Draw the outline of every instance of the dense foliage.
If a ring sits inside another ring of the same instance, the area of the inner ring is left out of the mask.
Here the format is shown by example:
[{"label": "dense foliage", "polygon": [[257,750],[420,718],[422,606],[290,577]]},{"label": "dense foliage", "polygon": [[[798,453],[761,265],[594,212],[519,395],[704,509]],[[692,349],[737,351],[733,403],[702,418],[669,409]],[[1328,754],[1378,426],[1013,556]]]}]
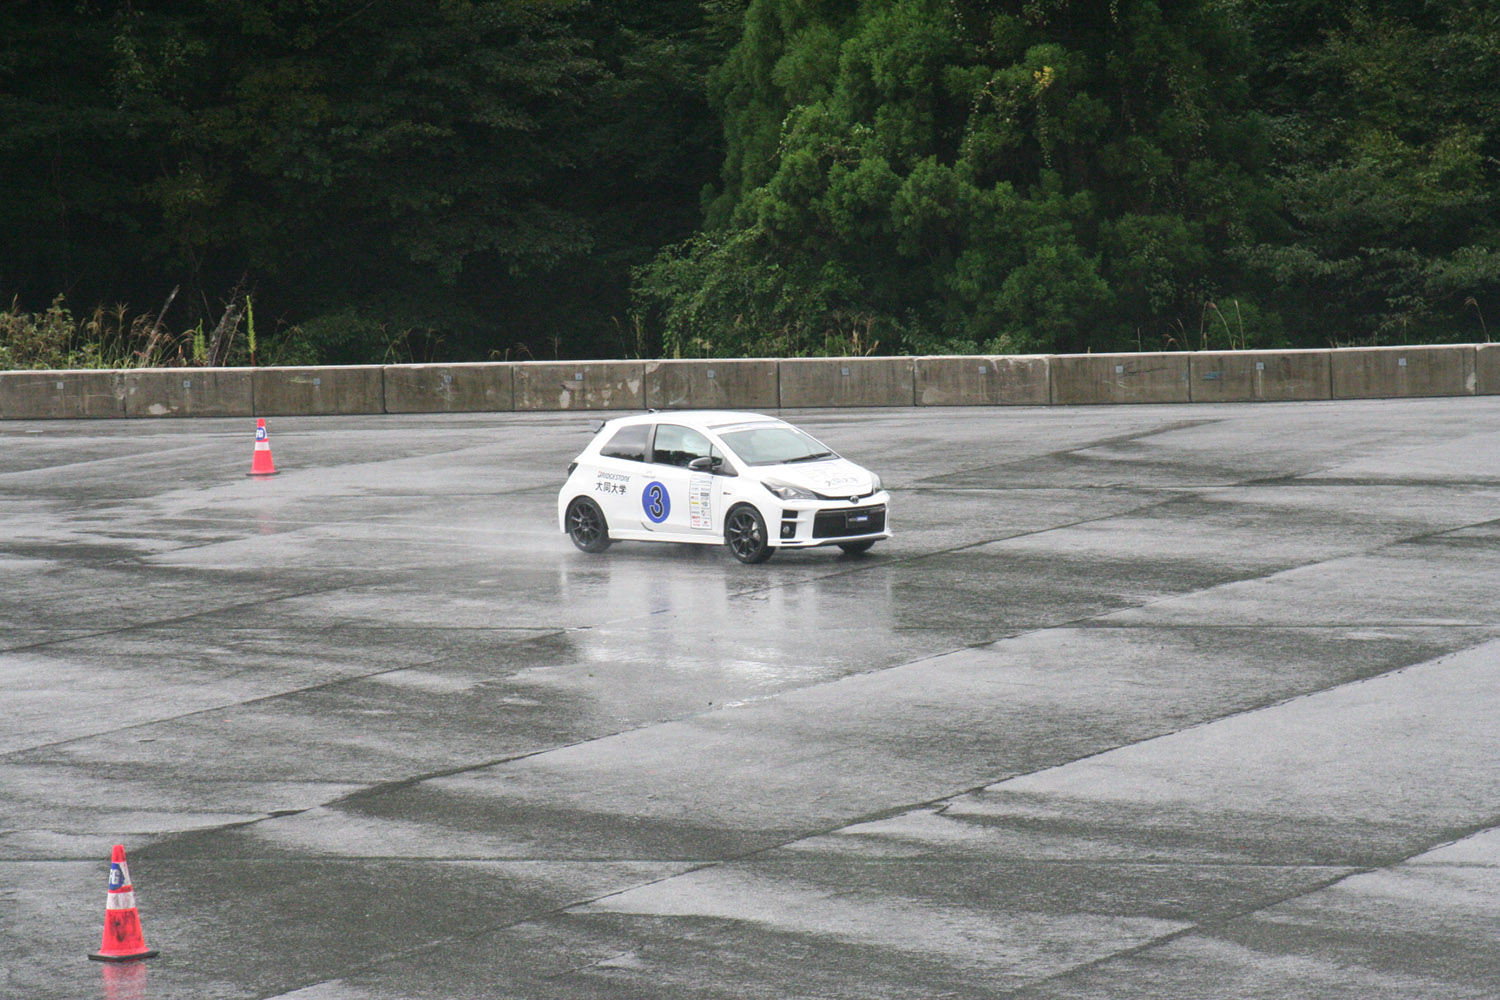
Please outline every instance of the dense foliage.
[{"label": "dense foliage", "polygon": [[1264,170],[1264,141],[1248,105],[1246,43],[1220,8],[1206,2],[1086,4],[1057,0],[996,6],[969,0],[792,3],[752,2],[741,40],[713,80],[729,136],[722,191],[709,208],[709,231],[644,274],[643,290],[661,301],[672,339],[757,336],[754,347],[783,354],[819,350],[830,335],[854,349],[887,346],[1020,352],[1159,341],[1174,334],[1232,279],[1225,252],[1270,214],[1265,190],[1252,179]]},{"label": "dense foliage", "polygon": [[423,360],[511,357],[952,351],[1051,351],[1485,339],[1500,304],[1500,10],[1484,0],[398,0],[235,0],[194,6],[151,0],[19,0],[0,8],[0,307],[0,365]]},{"label": "dense foliage", "polygon": [[428,352],[469,356],[634,350],[634,334],[620,344],[630,268],[697,225],[697,192],[716,164],[718,137],[700,82],[713,60],[712,17],[694,2],[655,0],[603,5],[570,0],[242,0],[188,5],[149,0],[68,4],[31,0],[0,7],[0,184],[9,196],[0,200],[0,296],[36,310],[62,291],[71,302],[159,303],[179,285],[172,321],[179,327],[215,322],[236,287],[255,291],[268,344],[291,323],[298,335],[281,343],[284,359],[370,360]]},{"label": "dense foliage", "polygon": [[1315,334],[1396,342],[1491,339],[1487,323],[1500,309],[1500,7],[1487,0],[1281,0],[1247,3],[1243,13],[1260,57],[1252,75],[1253,92],[1275,143],[1276,157],[1268,176],[1278,209],[1273,226],[1259,230],[1235,253],[1250,278],[1261,278],[1259,296],[1285,313],[1287,327],[1309,341]]}]

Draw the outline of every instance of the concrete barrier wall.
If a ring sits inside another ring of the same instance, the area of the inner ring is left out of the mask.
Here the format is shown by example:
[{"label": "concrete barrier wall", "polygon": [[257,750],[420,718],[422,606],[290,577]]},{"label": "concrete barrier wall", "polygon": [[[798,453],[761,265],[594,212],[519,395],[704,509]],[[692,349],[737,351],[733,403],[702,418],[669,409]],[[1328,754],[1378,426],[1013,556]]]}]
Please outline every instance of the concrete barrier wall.
[{"label": "concrete barrier wall", "polygon": [[261,416],[292,415],[370,414],[384,412],[384,382],[382,366],[371,366],[261,368],[253,369],[254,413]]},{"label": "concrete barrier wall", "polygon": [[589,410],[598,409],[637,410],[645,408],[645,362],[610,362],[558,363],[527,362],[514,364],[514,408],[519,411],[552,410]]},{"label": "concrete barrier wall", "polygon": [[1050,361],[1051,401],[1055,405],[1190,402],[1188,354],[1182,353],[1157,354],[1110,354],[1053,356]]},{"label": "concrete barrier wall", "polygon": [[658,409],[774,409],[780,405],[778,361],[772,359],[724,359],[720,360],[673,360],[651,361],[645,364],[645,406]]},{"label": "concrete barrier wall", "polygon": [[1474,345],[1345,348],[1332,353],[1332,399],[1472,395],[1475,391],[1476,350]]},{"label": "concrete barrier wall", "polygon": [[914,363],[915,403],[921,406],[1002,405],[1046,405],[1050,402],[1049,359],[1045,356],[977,356],[971,357],[931,356],[916,358]]},{"label": "concrete barrier wall", "polygon": [[508,411],[514,409],[514,366],[507,363],[476,363],[472,364],[390,366],[383,369],[385,413],[468,412]]},{"label": "concrete barrier wall", "polygon": [[1500,343],[1489,343],[1476,346],[1476,394],[1500,395]]},{"label": "concrete barrier wall", "polygon": [[861,358],[788,359],[779,362],[780,404],[785,408],[915,406],[914,359],[907,357]]},{"label": "concrete barrier wall", "polygon": [[123,417],[125,413],[120,373],[112,370],[92,370],[88,371],[20,371],[0,372],[0,418],[23,419],[89,418]]},{"label": "concrete barrier wall", "polygon": [[1325,400],[1331,397],[1331,352],[1326,350],[1300,350],[1294,351],[1206,352],[1191,354],[1189,360],[1191,402],[1204,402]]},{"label": "concrete barrier wall", "polygon": [[202,416],[251,416],[254,412],[252,378],[252,370],[241,368],[129,369],[120,373],[125,416],[133,417]]},{"label": "concrete barrier wall", "polygon": [[474,412],[714,408],[766,410],[779,408],[1220,402],[1476,395],[1500,395],[1499,343],[1320,350],[1035,356],[961,356],[482,363],[478,364],[235,369],[200,368],[0,372],[0,418],[17,419]]}]

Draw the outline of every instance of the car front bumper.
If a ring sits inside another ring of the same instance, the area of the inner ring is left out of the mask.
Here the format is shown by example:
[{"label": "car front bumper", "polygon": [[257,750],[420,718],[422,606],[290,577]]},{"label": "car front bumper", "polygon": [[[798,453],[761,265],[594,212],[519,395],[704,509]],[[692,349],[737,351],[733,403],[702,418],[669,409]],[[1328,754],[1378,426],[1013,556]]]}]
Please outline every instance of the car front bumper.
[{"label": "car front bumper", "polygon": [[767,512],[766,518],[773,546],[788,548],[813,547],[891,538],[889,519],[889,494],[881,492],[851,501],[803,500],[782,501],[777,508]]}]

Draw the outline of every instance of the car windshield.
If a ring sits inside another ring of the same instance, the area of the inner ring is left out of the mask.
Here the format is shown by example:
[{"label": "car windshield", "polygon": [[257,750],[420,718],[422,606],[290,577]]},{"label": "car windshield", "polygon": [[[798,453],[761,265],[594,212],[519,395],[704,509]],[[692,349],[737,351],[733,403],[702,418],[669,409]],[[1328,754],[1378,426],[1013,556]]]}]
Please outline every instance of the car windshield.
[{"label": "car windshield", "polygon": [[789,426],[765,426],[723,433],[722,440],[742,461],[751,466],[765,466],[836,458],[836,454],[806,433]]}]

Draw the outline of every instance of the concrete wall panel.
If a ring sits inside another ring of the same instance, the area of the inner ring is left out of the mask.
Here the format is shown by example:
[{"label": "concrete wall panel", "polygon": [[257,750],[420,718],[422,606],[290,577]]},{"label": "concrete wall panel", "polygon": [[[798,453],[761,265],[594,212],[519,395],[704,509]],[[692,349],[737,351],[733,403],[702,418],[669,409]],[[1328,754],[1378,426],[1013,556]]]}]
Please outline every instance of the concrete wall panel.
[{"label": "concrete wall panel", "polygon": [[1336,399],[1472,395],[1475,391],[1475,345],[1444,345],[1345,349],[1332,352],[1332,397]]},{"label": "concrete wall panel", "polygon": [[252,370],[255,415],[316,415],[384,413],[384,383],[382,367],[372,365],[311,368],[261,368]]},{"label": "concrete wall panel", "polygon": [[250,369],[238,368],[127,369],[121,375],[125,416],[131,417],[204,416],[249,416],[253,414],[252,375]]},{"label": "concrete wall panel", "polygon": [[1500,343],[1479,344],[1476,350],[1476,394],[1500,395]]},{"label": "concrete wall panel", "polygon": [[120,372],[111,370],[83,371],[22,371],[0,372],[0,418],[23,419],[97,418],[123,417],[125,413]]},{"label": "concrete wall panel", "polygon": [[1049,367],[1052,387],[1051,400],[1056,405],[1189,402],[1189,361],[1186,353],[1163,353],[1159,354],[1130,354],[1064,355],[1052,357]]},{"label": "concrete wall panel", "polygon": [[0,418],[27,419],[98,417],[295,415],[538,410],[635,410],[639,409],[922,406],[1087,404],[1299,400],[1500,394],[1500,344],[1306,350],[1093,355],[609,361],[238,369],[163,369],[0,372]]},{"label": "concrete wall panel", "polygon": [[397,413],[510,411],[514,408],[514,387],[513,366],[505,363],[475,363],[471,364],[387,366],[384,370],[384,399],[386,412]]},{"label": "concrete wall panel", "polygon": [[934,356],[915,358],[915,397],[917,405],[933,406],[988,405],[1045,405],[1050,401],[1049,360],[1046,356],[980,356],[968,357]]},{"label": "concrete wall panel", "polygon": [[1190,356],[1190,380],[1192,402],[1327,400],[1331,394],[1331,352],[1324,350],[1297,351],[1196,352]]},{"label": "concrete wall panel", "polygon": [[907,357],[866,358],[791,359],[779,361],[780,400],[782,407],[844,407],[915,406],[914,359]]},{"label": "concrete wall panel", "polygon": [[780,405],[778,362],[773,359],[717,359],[713,360],[672,360],[652,361],[645,364],[646,406],[659,409],[774,409]]},{"label": "concrete wall panel", "polygon": [[535,362],[518,363],[514,367],[515,393],[515,409],[519,411],[550,410],[639,410],[645,408],[645,364],[641,362],[590,362],[569,363]]}]

